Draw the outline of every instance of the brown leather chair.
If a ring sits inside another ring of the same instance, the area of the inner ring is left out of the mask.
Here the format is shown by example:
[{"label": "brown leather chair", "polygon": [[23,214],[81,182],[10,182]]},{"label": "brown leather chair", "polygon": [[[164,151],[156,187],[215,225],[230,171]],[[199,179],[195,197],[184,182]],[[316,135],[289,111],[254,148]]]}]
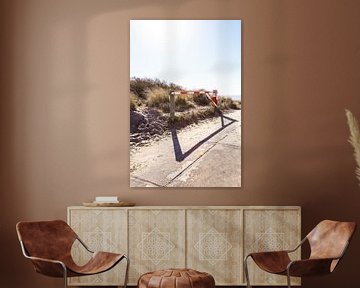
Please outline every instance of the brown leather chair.
[{"label": "brown leather chair", "polygon": [[[67,223],[61,220],[56,220],[52,221],[28,222],[21,222],[17,223],[16,228],[22,251],[25,257],[30,259],[36,271],[46,276],[64,278],[64,284],[67,288],[67,277],[71,277],[86,276],[101,273],[111,269],[123,259],[126,259],[127,263],[125,275],[124,288],[126,288],[128,276],[129,259],[126,255],[106,252],[94,252],[89,249]],[[71,249],[73,244],[77,239],[92,256],[88,262],[82,266],[78,266],[74,261],[71,255]]]},{"label": "brown leather chair", "polygon": [[[263,270],[270,273],[282,275],[286,275],[289,288],[291,287],[290,276],[299,277],[321,275],[328,274],[334,271],[335,268],[343,256],[348,246],[356,227],[356,223],[352,222],[341,222],[328,220],[324,220],[317,225],[301,242],[297,247],[291,250],[281,251],[275,251],[251,253],[244,258],[244,269],[247,287],[251,287],[248,273],[247,260],[250,256],[258,266]],[[288,253],[294,252],[308,240],[310,246],[311,252],[309,259],[305,259],[292,261]]]}]

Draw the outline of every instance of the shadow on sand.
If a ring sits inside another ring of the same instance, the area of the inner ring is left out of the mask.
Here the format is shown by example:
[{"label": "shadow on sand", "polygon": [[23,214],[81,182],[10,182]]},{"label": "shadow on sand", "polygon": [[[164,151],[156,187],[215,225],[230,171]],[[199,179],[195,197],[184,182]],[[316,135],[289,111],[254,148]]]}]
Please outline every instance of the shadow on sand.
[{"label": "shadow on sand", "polygon": [[[170,128],[173,144],[175,156],[176,161],[179,162],[183,161],[185,159],[198,148],[224,129],[233,123],[239,121],[232,118],[226,116],[221,113],[220,115],[221,121],[221,127],[203,139],[197,143],[187,151],[183,154],[182,150],[178,137],[177,133],[176,128]],[[225,124],[224,118],[225,119],[231,121]]]}]

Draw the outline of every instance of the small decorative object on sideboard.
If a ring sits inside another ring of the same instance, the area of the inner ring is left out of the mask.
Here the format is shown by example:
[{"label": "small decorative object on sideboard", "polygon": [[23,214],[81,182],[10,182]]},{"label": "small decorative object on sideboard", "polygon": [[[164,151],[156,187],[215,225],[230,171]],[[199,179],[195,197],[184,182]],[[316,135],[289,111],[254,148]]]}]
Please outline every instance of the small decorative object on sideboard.
[{"label": "small decorative object on sideboard", "polygon": [[95,201],[91,202],[85,202],[84,201],[83,206],[90,207],[126,207],[135,206],[135,203],[126,201],[120,201],[117,196],[97,196],[99,197],[95,197]]},{"label": "small decorative object on sideboard", "polygon": [[119,203],[119,200],[117,196],[97,196],[96,198],[95,196],[95,200],[94,203]]}]

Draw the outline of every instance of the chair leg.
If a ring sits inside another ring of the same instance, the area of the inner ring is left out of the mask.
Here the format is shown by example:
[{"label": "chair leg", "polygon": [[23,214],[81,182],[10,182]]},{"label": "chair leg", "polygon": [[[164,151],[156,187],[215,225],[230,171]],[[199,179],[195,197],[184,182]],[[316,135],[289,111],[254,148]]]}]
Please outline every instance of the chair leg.
[{"label": "chair leg", "polygon": [[128,280],[129,268],[130,260],[125,254],[124,258],[126,259],[126,270],[125,275],[124,284],[123,288],[127,288],[127,284]]},{"label": "chair leg", "polygon": [[249,277],[247,262],[247,260],[250,255],[247,255],[244,259],[244,270],[245,276],[247,287],[247,288],[251,288]]},{"label": "chair leg", "polygon": [[67,282],[67,271],[66,266],[62,264],[63,270],[64,268],[64,274],[63,272],[64,278],[64,287],[67,288],[68,287]]},{"label": "chair leg", "polygon": [[291,288],[291,280],[290,276],[289,269],[287,269],[287,280],[288,288]]}]

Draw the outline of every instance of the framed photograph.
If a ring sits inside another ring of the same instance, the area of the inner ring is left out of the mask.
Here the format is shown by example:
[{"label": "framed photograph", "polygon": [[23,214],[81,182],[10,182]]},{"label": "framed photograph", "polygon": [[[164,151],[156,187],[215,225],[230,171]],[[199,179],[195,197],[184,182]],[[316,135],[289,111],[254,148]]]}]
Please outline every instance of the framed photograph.
[{"label": "framed photograph", "polygon": [[241,113],[242,109],[241,84],[241,20],[130,20],[130,187],[241,187]]}]

